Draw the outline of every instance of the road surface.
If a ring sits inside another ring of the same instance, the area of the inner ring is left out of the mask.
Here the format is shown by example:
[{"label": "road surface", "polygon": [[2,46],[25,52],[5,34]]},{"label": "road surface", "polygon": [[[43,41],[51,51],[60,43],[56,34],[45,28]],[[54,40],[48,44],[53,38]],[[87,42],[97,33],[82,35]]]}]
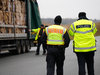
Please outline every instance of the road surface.
[{"label": "road surface", "polygon": [[[45,58],[46,60],[46,55],[42,55],[42,51],[41,49],[41,54],[38,56],[35,55],[35,52],[36,48],[32,48],[31,51],[31,52],[23,54],[17,55],[9,55],[8,53],[6,54],[1,55],[0,60],[0,75],[46,75],[46,63]],[[76,55],[73,53],[72,46],[72,40],[69,47],[70,48],[66,48],[66,52],[65,54],[66,56],[64,66],[64,75],[78,75],[78,67]],[[99,45],[100,41],[100,37],[96,37],[97,43],[96,41],[97,45],[97,50],[95,54],[95,75],[100,75],[100,43]]]}]

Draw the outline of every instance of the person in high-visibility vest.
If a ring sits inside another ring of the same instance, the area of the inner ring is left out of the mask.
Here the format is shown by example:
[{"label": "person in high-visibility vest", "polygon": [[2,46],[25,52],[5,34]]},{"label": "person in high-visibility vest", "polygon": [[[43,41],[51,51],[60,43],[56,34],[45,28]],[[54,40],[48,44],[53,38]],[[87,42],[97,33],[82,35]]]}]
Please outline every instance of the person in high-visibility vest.
[{"label": "person in high-visibility vest", "polygon": [[[46,52],[47,50],[47,44],[46,46],[45,42],[43,42],[45,47]],[[49,25],[45,25],[45,28],[44,33],[45,31],[48,26]]]},{"label": "person in high-visibility vest", "polygon": [[47,75],[54,75],[55,63],[57,67],[57,73],[56,71],[57,75],[63,75],[63,67],[65,56],[65,48],[69,46],[70,39],[68,34],[66,30],[67,29],[61,26],[60,25],[62,20],[61,15],[60,17],[59,15],[55,17],[54,22],[56,24],[46,27],[46,29],[43,36],[43,39],[47,45],[47,55],[46,59],[47,63]]},{"label": "person in high-visibility vest", "polygon": [[79,68],[79,75],[86,75],[85,68],[85,62],[87,65],[88,75],[94,75],[94,56],[96,49],[96,43],[94,35],[97,31],[96,27],[94,22],[90,20],[86,17],[86,13],[84,12],[80,12],[78,16],[79,16],[79,19],[72,24],[71,25],[69,30],[69,34],[74,37],[73,46],[74,51],[76,54],[78,62]]},{"label": "person in high-visibility vest", "polygon": [[40,49],[41,44],[42,44],[43,50],[43,55],[46,53],[45,46],[42,40],[43,35],[44,31],[44,25],[42,24],[40,28],[34,29],[32,29],[32,32],[36,33],[35,41],[36,39],[38,42],[37,50],[36,51],[36,55],[39,55]]}]

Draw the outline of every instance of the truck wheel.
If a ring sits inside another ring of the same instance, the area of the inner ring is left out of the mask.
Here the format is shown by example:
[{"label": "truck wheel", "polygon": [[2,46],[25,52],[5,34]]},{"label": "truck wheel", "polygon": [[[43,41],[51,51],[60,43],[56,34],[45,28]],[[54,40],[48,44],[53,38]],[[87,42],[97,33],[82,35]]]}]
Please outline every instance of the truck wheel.
[{"label": "truck wheel", "polygon": [[26,41],[26,52],[29,52],[30,48],[30,44],[29,41]]},{"label": "truck wheel", "polygon": [[19,54],[21,53],[21,45],[20,41],[16,41],[16,53]]},{"label": "truck wheel", "polygon": [[21,45],[22,51],[22,53],[25,53],[26,47],[25,48],[25,43],[26,42],[22,41],[22,47]]}]

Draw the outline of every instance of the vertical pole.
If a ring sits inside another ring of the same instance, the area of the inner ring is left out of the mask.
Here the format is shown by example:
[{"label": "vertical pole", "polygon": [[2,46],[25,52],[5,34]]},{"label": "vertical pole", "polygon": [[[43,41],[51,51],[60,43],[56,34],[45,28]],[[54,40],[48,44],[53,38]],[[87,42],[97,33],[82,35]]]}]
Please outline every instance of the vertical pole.
[{"label": "vertical pole", "polygon": [[15,11],[14,0],[12,0],[12,14],[13,12],[12,16],[12,20],[14,28],[14,40],[16,36],[15,27],[15,20],[14,15],[15,17]]},{"label": "vertical pole", "polygon": [[31,32],[29,32],[29,29],[31,29],[30,25],[31,26],[30,22],[31,24],[30,20],[31,22],[30,17],[30,10],[29,6],[30,8],[29,2],[30,4],[29,0],[25,0],[26,4],[25,2],[26,6],[26,21],[27,29],[26,30],[27,34],[27,38],[30,39],[31,34],[30,36]]}]

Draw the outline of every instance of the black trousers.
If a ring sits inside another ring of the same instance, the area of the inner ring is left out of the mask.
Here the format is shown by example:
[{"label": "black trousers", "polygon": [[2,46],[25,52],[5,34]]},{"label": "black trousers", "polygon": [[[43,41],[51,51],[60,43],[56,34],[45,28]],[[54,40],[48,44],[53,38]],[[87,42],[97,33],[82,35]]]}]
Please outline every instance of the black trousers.
[{"label": "black trousers", "polygon": [[47,55],[46,59],[47,63],[47,75],[54,75],[55,69],[55,65],[56,67],[56,74],[59,75],[63,75],[63,68],[65,56],[65,49],[56,47],[47,47]]},{"label": "black trousers", "polygon": [[94,52],[91,52],[79,53],[77,51],[76,55],[78,60],[79,71],[79,75],[86,75],[85,66],[86,63],[87,65],[88,75],[94,75]]},{"label": "black trousers", "polygon": [[46,53],[45,47],[46,48],[44,43],[40,40],[38,40],[38,44],[36,52],[38,55],[40,51],[40,47],[42,44],[43,52],[44,53]]}]

